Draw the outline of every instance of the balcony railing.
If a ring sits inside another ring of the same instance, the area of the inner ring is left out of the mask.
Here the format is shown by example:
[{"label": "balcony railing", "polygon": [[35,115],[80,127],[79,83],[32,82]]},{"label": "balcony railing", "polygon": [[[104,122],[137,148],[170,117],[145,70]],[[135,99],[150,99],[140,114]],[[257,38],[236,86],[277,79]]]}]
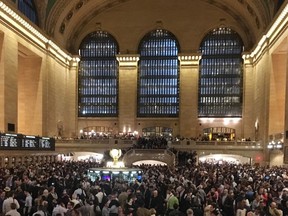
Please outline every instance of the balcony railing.
[{"label": "balcony railing", "polygon": [[124,160],[126,165],[132,165],[134,162],[144,160],[154,160],[161,161],[165,163],[169,166],[174,166],[175,164],[175,154],[169,150],[163,149],[153,149],[153,151],[150,150],[152,149],[131,149],[124,155],[123,160],[123,162]]},{"label": "balcony railing", "polygon": [[[227,148],[227,147],[231,148],[248,149],[263,149],[263,145],[261,141],[198,141],[190,140],[184,139],[186,140],[172,141],[168,141],[168,147],[184,149],[194,149],[211,148],[212,146],[216,149]],[[136,139],[129,139],[99,138],[92,139],[56,139],[56,147],[63,147],[69,145],[79,145],[79,147],[94,145],[100,148],[104,147],[109,148],[124,148],[131,147],[138,142]]]}]

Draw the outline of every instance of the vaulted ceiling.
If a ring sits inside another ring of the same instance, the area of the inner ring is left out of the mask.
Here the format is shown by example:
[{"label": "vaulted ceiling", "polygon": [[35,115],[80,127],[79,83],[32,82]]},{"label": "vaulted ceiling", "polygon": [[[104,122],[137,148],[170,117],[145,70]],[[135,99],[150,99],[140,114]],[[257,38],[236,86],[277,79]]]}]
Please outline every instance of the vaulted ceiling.
[{"label": "vaulted ceiling", "polygon": [[[160,27],[169,30],[177,36],[181,36],[180,44],[184,44],[182,52],[197,50],[201,41],[206,33],[212,29],[220,26],[232,28],[239,33],[243,40],[246,50],[250,50],[261,37],[273,20],[275,16],[278,5],[278,1],[274,0],[64,0],[58,1],[52,0],[46,1],[41,2],[46,5],[46,15],[43,27],[47,33],[58,43],[71,52],[76,54],[82,39],[89,33],[98,29],[107,31],[116,37],[116,38],[123,46],[119,50],[129,50],[136,52],[136,46],[128,43],[132,41],[139,41],[147,31]],[[125,38],[120,36],[125,32]]]}]

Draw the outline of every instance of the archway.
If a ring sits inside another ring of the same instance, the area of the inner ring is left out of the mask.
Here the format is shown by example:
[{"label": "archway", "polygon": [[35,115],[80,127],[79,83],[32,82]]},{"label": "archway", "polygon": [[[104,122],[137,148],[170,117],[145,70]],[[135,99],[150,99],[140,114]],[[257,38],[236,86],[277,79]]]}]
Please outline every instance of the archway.
[{"label": "archway", "polygon": [[226,163],[243,164],[252,164],[252,158],[248,157],[240,156],[242,155],[224,154],[209,154],[211,155],[207,155],[201,156],[199,158],[199,162],[216,163],[221,164]]},{"label": "archway", "polygon": [[141,161],[137,161],[133,163],[133,166],[139,166],[144,164],[145,165],[160,165],[165,166],[168,164],[161,161],[153,160],[139,160]]}]

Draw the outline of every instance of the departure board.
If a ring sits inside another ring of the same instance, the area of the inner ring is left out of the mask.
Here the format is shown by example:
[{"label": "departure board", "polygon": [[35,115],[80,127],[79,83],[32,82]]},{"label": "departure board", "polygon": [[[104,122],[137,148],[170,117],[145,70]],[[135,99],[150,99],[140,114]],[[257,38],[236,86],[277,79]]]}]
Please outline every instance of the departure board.
[{"label": "departure board", "polygon": [[21,136],[17,134],[0,134],[0,147],[3,148],[12,149],[16,149],[21,147]]},{"label": "departure board", "polygon": [[37,149],[38,145],[38,137],[32,136],[24,136],[22,140],[22,148],[32,148]]},{"label": "departure board", "polygon": [[51,140],[53,139],[46,137],[40,137],[39,140],[39,148],[43,150],[48,149],[54,148],[52,149],[55,150],[55,139]]},{"label": "departure board", "polygon": [[0,149],[3,150],[34,150],[39,151],[37,150],[50,151],[54,151],[55,149],[55,140],[54,138],[46,137],[35,136],[31,136],[20,134],[16,134],[0,133]]}]

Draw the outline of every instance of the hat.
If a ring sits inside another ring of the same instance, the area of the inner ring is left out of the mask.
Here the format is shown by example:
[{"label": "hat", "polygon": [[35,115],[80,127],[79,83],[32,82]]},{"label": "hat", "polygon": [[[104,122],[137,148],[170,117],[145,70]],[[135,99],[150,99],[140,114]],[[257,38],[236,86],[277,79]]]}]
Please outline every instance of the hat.
[{"label": "hat", "polygon": [[4,191],[7,192],[11,191],[10,187],[6,187],[5,186]]}]

